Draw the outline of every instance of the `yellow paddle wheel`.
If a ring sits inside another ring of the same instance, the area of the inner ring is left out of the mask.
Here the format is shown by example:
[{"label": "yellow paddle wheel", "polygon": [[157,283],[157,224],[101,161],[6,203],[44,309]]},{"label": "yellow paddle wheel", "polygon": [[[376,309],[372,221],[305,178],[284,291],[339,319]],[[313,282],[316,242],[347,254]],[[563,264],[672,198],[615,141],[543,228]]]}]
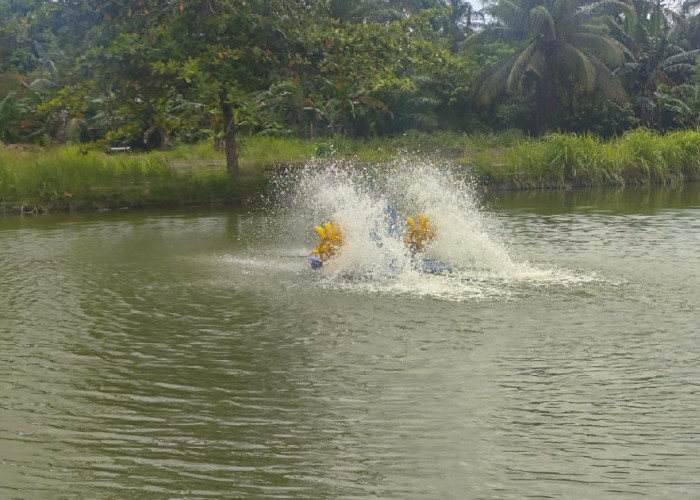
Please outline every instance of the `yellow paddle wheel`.
[{"label": "yellow paddle wheel", "polygon": [[320,243],[310,254],[310,256],[316,256],[320,261],[322,263],[333,257],[343,244],[343,236],[339,226],[336,222],[330,222],[314,227],[320,239]]},{"label": "yellow paddle wheel", "polygon": [[407,217],[405,221],[409,224],[409,229],[406,233],[404,241],[413,251],[420,252],[425,248],[423,247],[433,241],[436,235],[436,231],[430,226],[430,220],[423,213],[418,213],[417,215],[418,223],[413,217]]},{"label": "yellow paddle wheel", "polygon": [[[314,227],[320,239],[318,246],[309,254],[308,260],[314,270],[322,267],[324,263],[335,256],[343,244],[343,234],[337,222],[328,222]],[[404,243],[408,245],[413,254],[421,253],[425,247],[436,238],[436,230],[431,226],[429,218],[422,213],[418,213],[415,219],[407,216],[406,221],[409,227],[405,234]],[[449,266],[434,260],[424,259],[421,255],[417,261],[421,270],[436,274],[450,272]]]}]

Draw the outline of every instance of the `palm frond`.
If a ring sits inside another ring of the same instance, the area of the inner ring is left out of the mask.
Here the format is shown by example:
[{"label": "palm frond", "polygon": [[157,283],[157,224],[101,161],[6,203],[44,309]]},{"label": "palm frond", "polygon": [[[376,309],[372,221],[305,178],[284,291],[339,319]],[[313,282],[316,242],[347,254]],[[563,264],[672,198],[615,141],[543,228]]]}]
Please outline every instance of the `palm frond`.
[{"label": "palm frond", "polygon": [[692,108],[681,99],[661,92],[657,92],[653,95],[659,100],[659,104],[665,109],[677,115],[687,115],[692,113]]},{"label": "palm frond", "polygon": [[672,25],[687,25],[687,19],[682,13],[670,8],[665,8],[663,11],[666,18],[670,20]]},{"label": "palm frond", "polygon": [[[581,32],[591,34],[602,36],[610,36],[611,31],[609,25],[603,23],[596,22],[592,23],[586,23],[582,24],[577,28],[577,32]],[[614,25],[615,21],[611,19],[611,20]]]},{"label": "palm frond", "polygon": [[543,6],[539,5],[530,10],[529,15],[531,28],[531,32],[537,35],[542,36],[550,40],[556,38],[556,25],[551,13]]},{"label": "palm frond", "polygon": [[622,76],[633,73],[639,70],[643,66],[636,62],[629,62],[613,71],[615,75]]},{"label": "palm frond", "polygon": [[477,106],[485,106],[490,104],[495,100],[497,96],[503,93],[506,89],[506,85],[509,73],[512,66],[518,55],[517,54],[500,61],[486,71],[477,81],[475,86],[476,90],[474,98]]},{"label": "palm frond", "polygon": [[629,55],[630,60],[633,56],[629,49],[619,42],[609,37],[585,33],[574,33],[568,37],[568,42],[577,47],[579,47],[594,55],[609,66],[614,68],[622,66],[625,61],[625,55]]},{"label": "palm frond", "polygon": [[39,42],[35,40],[34,43],[34,48],[39,57],[39,59],[45,67],[45,68],[49,75],[54,75],[58,72],[55,64],[43,47]]},{"label": "palm frond", "polygon": [[662,12],[657,11],[650,14],[647,21],[648,29],[652,37],[661,37],[666,27],[666,21]]},{"label": "palm frond", "polygon": [[638,51],[639,47],[636,40],[621,28],[623,27],[609,17],[606,21],[606,26],[609,31],[609,36],[620,43],[632,54]]},{"label": "palm frond", "polygon": [[531,62],[532,56],[538,48],[536,43],[530,43],[527,47],[518,54],[513,63],[507,76],[506,87],[507,90],[513,92],[520,90],[520,83],[522,78]]},{"label": "palm frond", "polygon": [[58,88],[60,86],[52,80],[41,78],[38,79],[34,80],[28,84],[25,84],[27,88],[36,91],[46,90],[50,90]]},{"label": "palm frond", "polygon": [[560,75],[570,78],[571,83],[585,93],[590,93],[595,89],[596,81],[596,69],[590,57],[577,48],[567,43],[562,43],[557,46],[555,54],[556,70]]},{"label": "palm frond", "polygon": [[700,8],[700,0],[685,0],[682,4],[681,11],[685,14],[689,14],[693,12],[697,9]]},{"label": "palm frond", "polygon": [[700,101],[700,83],[686,83],[684,84],[680,84],[670,89],[674,96],[686,99],[690,98],[694,101]]},{"label": "palm frond", "polygon": [[671,66],[678,64],[689,64],[694,65],[696,60],[700,54],[700,49],[678,53],[677,54],[666,59],[659,65],[661,70]]},{"label": "palm frond", "polygon": [[508,0],[501,0],[490,9],[490,14],[497,18],[502,19],[505,24],[515,29],[527,29],[528,11],[521,6],[519,2]]},{"label": "palm frond", "polygon": [[536,50],[532,55],[530,59],[530,63],[526,68],[520,83],[520,91],[528,91],[533,81],[539,81],[547,77],[547,75],[551,70],[542,50]]},{"label": "palm frond", "polygon": [[595,58],[590,58],[591,62],[596,69],[596,89],[601,92],[602,96],[618,104],[625,104],[628,100],[628,96],[623,86],[617,77],[611,72],[607,68],[602,62]]},{"label": "palm frond", "polygon": [[1,120],[14,113],[16,106],[17,101],[15,92],[9,92],[3,99],[0,103],[0,120]]},{"label": "palm frond", "polygon": [[527,37],[527,32],[523,30],[517,30],[497,25],[492,26],[487,26],[482,30],[469,35],[463,43],[464,47],[501,41],[510,42],[523,40]]},{"label": "palm frond", "polygon": [[681,79],[685,79],[689,78],[693,71],[695,67],[693,64],[682,63],[663,67],[663,72],[668,75],[675,75]]},{"label": "palm frond", "polygon": [[639,97],[638,97],[636,102],[639,107],[644,110],[650,112],[656,109],[656,103],[651,99],[647,97],[643,96]]},{"label": "palm frond", "polygon": [[629,5],[617,0],[601,0],[596,2],[590,3],[582,6],[575,12],[574,17],[575,22],[579,24],[583,24],[587,21],[594,18],[612,15],[623,14],[630,19],[637,18],[634,9]]}]

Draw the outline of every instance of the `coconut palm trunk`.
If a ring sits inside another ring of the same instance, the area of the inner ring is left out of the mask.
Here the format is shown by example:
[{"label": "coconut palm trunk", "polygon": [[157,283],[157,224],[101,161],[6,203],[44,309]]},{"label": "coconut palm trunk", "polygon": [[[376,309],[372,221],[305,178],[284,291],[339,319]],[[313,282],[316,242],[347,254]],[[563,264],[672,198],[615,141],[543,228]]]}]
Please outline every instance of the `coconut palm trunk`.
[{"label": "coconut palm trunk", "polygon": [[557,123],[557,115],[558,99],[555,73],[551,69],[553,64],[552,57],[545,52],[546,65],[541,69],[540,76],[536,90],[536,106],[537,112],[536,121],[537,133],[541,134],[546,132],[555,130]]}]

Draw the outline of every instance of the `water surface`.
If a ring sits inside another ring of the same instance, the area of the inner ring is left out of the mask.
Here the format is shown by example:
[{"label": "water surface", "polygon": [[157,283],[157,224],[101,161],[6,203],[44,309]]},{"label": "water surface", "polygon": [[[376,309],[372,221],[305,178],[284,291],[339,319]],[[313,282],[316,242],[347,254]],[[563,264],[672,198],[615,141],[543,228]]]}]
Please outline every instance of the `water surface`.
[{"label": "water surface", "polygon": [[520,498],[527,497],[606,498],[647,497],[696,498],[700,493],[700,338],[698,300],[700,293],[700,189],[690,185],[679,189],[499,194],[480,210],[483,232],[515,265],[509,272],[467,266],[448,277],[407,272],[399,280],[371,274],[313,273],[303,257],[315,243],[307,220],[287,230],[299,238],[260,237],[261,231],[281,231],[269,214],[228,209],[0,218],[2,285],[0,289],[0,498]]}]

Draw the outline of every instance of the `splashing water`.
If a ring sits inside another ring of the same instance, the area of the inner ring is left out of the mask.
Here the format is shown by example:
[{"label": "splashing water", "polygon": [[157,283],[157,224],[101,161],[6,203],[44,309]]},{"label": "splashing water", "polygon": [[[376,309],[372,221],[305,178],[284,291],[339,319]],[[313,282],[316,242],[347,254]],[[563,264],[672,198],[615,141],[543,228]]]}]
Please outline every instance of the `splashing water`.
[{"label": "splashing water", "polygon": [[[313,226],[325,222],[336,221],[343,232],[343,245],[335,256],[317,271],[308,270],[322,286],[365,293],[388,292],[457,300],[468,298],[513,297],[524,287],[538,287],[544,283],[586,282],[594,279],[556,270],[543,270],[525,262],[517,262],[490,229],[491,220],[479,205],[474,183],[469,179],[459,178],[453,169],[428,160],[405,157],[383,167],[364,167],[344,161],[313,160],[299,171],[276,180],[276,202],[273,209],[281,223],[276,233],[282,237],[277,245],[292,245],[305,256],[318,242]],[[445,264],[452,270],[449,274],[433,275],[421,271],[416,256],[412,254],[403,240],[408,227],[404,219],[419,213],[426,214],[438,236],[425,248],[422,257]],[[391,206],[399,214],[393,225],[386,208]]]}]

